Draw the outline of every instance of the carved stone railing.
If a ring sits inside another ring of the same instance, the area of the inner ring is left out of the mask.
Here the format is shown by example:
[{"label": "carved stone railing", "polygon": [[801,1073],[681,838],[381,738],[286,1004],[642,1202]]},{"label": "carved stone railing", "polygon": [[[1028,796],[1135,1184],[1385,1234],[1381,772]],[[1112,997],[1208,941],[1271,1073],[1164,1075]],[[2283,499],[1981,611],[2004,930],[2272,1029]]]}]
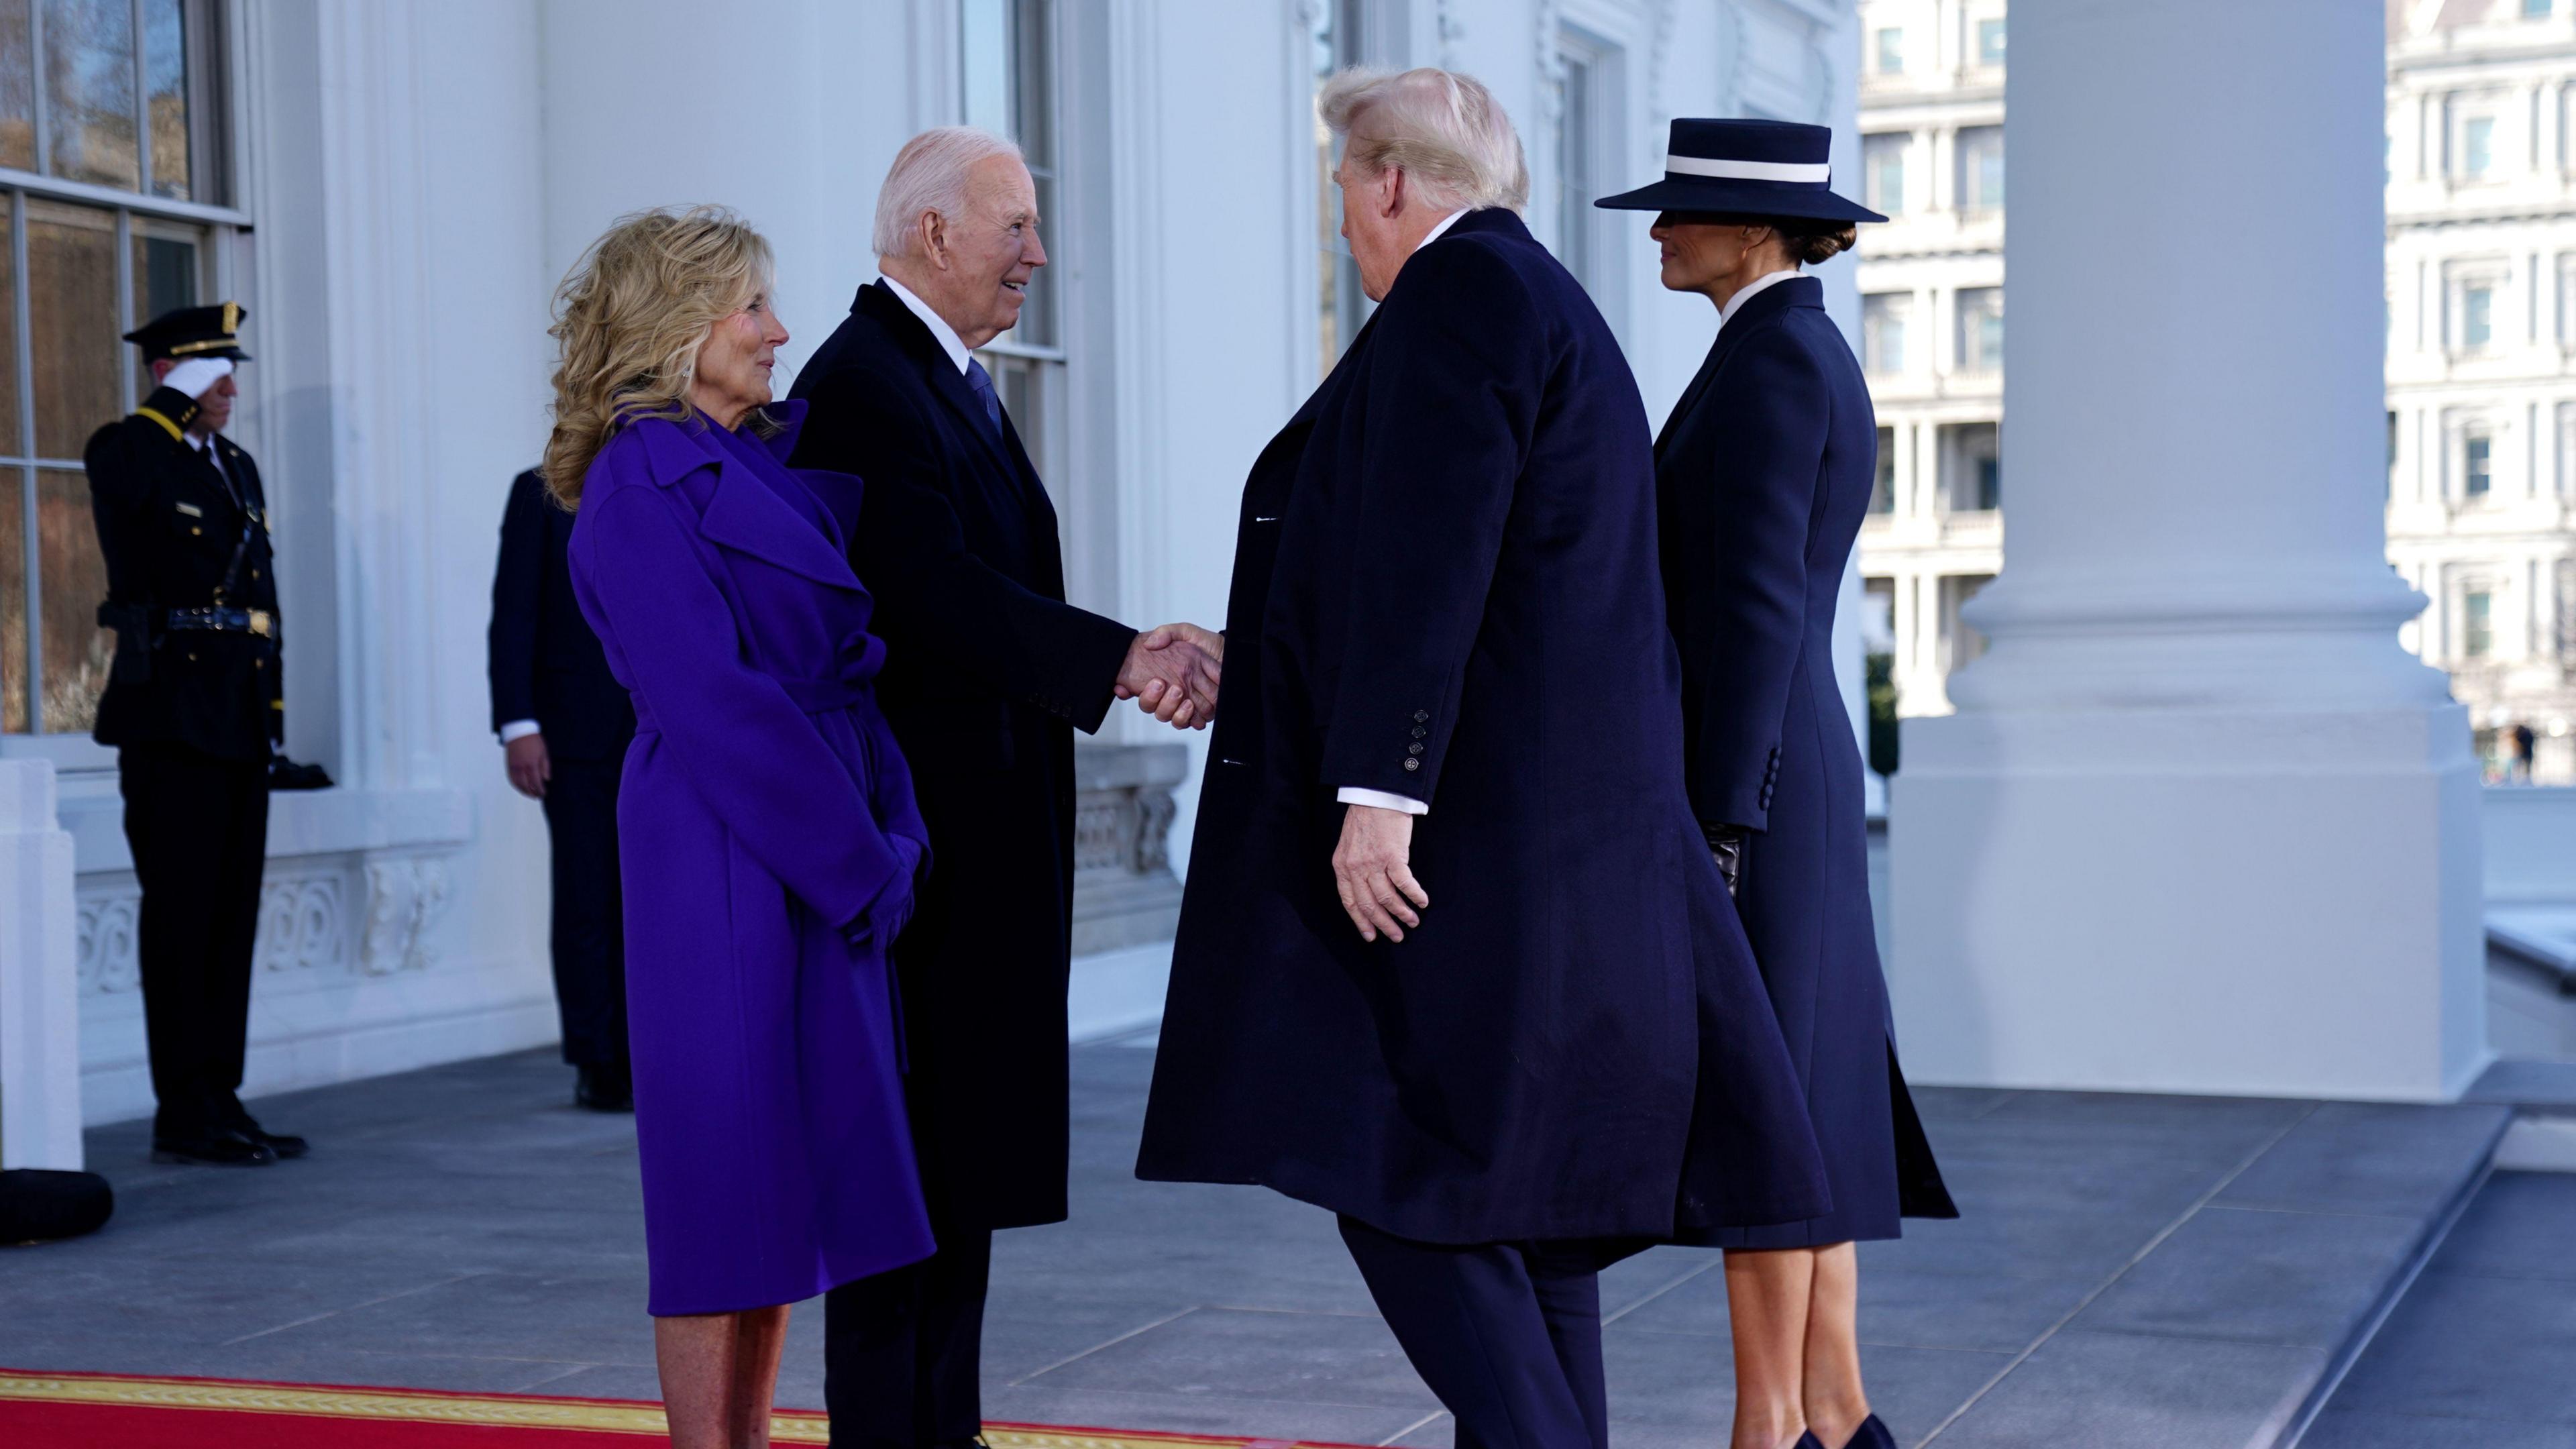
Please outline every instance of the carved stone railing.
[{"label": "carved stone railing", "polygon": [[1166,941],[1174,935],[1182,889],[1167,857],[1166,843],[1176,807],[1172,792],[1186,778],[1188,751],[1182,744],[1085,745],[1076,747],[1077,806],[1072,951],[1077,956]]}]

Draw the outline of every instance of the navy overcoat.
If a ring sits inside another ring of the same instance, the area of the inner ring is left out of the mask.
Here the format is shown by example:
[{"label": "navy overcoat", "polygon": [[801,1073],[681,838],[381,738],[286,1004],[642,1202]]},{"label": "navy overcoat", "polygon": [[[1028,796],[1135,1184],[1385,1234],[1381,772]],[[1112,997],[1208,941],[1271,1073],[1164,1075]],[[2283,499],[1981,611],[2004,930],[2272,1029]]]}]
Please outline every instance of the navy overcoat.
[{"label": "navy overcoat", "polygon": [[[1643,405],[1616,343],[1582,290],[1508,210],[1473,211],[1412,258],[1345,358],[1253,465],[1240,512],[1224,685],[1202,797],[1138,1170],[1145,1179],[1262,1184],[1414,1240],[1456,1243],[1666,1234],[1680,1221],[1773,1222],[1820,1214],[1828,1202],[1789,1058],[1682,788],[1678,666],[1656,584],[1652,466]],[[1348,786],[1424,799],[1410,861],[1432,904],[1403,942],[1364,943],[1339,906],[1331,869]]]},{"label": "navy overcoat", "polygon": [[944,1230],[1010,1229],[1066,1218],[1069,1138],[1068,1005],[1075,811],[1073,735],[1101,725],[1135,630],[1066,603],[1056,511],[1006,415],[998,439],[982,423],[981,402],[926,326],[885,286],[872,283],[798,376],[791,395],[811,403],[794,463],[864,477],[867,512],[851,536],[851,562],[878,602],[873,626],[890,651],[877,694],[910,766],[937,864],[893,956],[901,980],[915,1139],[934,1224]]},{"label": "navy overcoat", "polygon": [[1725,1230],[1702,1240],[1744,1247],[1812,1246],[1897,1236],[1899,1215],[1956,1217],[1897,1064],[1868,894],[1862,761],[1833,669],[1831,642],[1837,597],[1872,492],[1877,424],[1861,370],[1823,306],[1821,283],[1803,276],[1768,286],[1727,321],[1656,445],[1662,573],[1682,670],[1690,802],[1702,825],[1750,827],[1736,902],[1796,1066],[1831,1179],[1834,1211],[1807,1222]]}]

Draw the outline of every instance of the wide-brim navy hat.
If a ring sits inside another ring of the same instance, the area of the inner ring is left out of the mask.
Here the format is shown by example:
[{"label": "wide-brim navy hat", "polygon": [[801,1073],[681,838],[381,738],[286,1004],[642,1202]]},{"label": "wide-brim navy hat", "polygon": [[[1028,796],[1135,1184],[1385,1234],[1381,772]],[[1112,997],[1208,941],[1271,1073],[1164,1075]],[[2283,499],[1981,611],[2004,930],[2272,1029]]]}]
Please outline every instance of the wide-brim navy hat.
[{"label": "wide-brim navy hat", "polygon": [[1883,223],[1889,218],[1831,192],[1829,161],[1832,133],[1828,127],[1780,121],[1690,118],[1672,121],[1664,180],[1593,203],[1605,209],[1702,212]]}]

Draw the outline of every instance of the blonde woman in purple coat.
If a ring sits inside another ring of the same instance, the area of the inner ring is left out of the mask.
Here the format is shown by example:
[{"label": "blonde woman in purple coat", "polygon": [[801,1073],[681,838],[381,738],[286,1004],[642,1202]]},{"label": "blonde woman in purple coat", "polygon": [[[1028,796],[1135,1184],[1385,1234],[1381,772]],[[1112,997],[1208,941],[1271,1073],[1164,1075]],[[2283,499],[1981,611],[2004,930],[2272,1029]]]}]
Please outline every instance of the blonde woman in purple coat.
[{"label": "blonde woman in purple coat", "polygon": [[694,1449],[764,1446],[789,1304],[932,1253],[904,1112],[887,947],[906,920],[928,847],[908,771],[872,695],[885,647],[868,630],[872,602],[845,560],[860,484],[849,476],[787,469],[802,404],[771,404],[775,350],[789,335],[770,310],[771,250],[730,212],[700,208],[631,215],[595,243],[557,294],[556,423],[543,465],[550,490],[578,515],[568,548],[575,597],[637,709],[637,735],[624,760],[619,821],[631,1042],[657,1358],[675,1446]]}]

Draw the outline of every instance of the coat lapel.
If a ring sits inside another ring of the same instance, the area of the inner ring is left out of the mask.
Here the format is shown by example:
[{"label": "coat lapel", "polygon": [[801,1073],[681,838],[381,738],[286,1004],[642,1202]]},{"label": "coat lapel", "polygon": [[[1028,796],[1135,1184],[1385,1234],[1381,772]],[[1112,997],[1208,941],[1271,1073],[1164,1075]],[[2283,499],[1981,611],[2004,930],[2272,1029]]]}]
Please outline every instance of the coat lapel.
[{"label": "coat lapel", "polygon": [[887,288],[871,283],[861,288],[856,309],[868,312],[902,345],[921,369],[929,388],[955,416],[959,424],[994,461],[1007,470],[1017,471],[1007,445],[996,441],[986,424],[980,400],[940,343],[917,315]]},{"label": "coat lapel", "polygon": [[1656,441],[1656,453],[1660,456],[1683,423],[1692,416],[1731,353],[1764,322],[1795,305],[1821,306],[1821,282],[1804,276],[1772,285],[1748,301],[1740,311],[1723,324],[1704,362],[1677,404]]},{"label": "coat lapel", "polygon": [[652,430],[657,443],[649,459],[656,478],[668,484],[704,466],[715,473],[711,494],[700,516],[700,534],[721,547],[757,558],[831,587],[857,591],[860,587],[844,555],[824,533],[780,498],[769,482],[754,475],[748,461],[730,455],[725,443],[705,433],[703,422]]}]

